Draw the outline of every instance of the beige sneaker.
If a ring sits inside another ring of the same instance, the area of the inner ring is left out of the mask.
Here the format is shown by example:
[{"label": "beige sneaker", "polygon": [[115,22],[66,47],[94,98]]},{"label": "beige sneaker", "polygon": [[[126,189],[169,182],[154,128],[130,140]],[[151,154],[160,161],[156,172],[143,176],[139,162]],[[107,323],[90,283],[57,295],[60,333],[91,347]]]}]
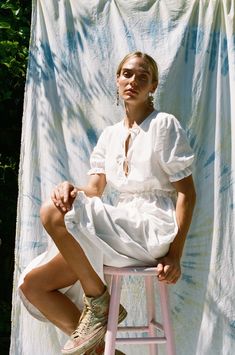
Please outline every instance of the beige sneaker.
[{"label": "beige sneaker", "polygon": [[[103,339],[106,332],[107,326],[109,303],[110,297],[107,289],[102,295],[97,298],[84,296],[84,308],[81,316],[79,322],[77,329],[73,332],[69,340],[65,344],[63,349],[61,350],[63,354],[73,354],[80,355],[85,353],[90,350],[94,349],[95,345]],[[118,321],[119,323],[126,317],[127,313],[123,306],[120,305],[119,317]]]}]

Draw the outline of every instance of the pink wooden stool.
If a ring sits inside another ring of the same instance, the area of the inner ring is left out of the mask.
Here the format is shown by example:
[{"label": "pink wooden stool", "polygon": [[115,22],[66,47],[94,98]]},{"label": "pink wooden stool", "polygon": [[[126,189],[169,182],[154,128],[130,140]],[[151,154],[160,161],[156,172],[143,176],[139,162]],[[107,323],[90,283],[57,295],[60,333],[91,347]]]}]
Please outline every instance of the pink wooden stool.
[{"label": "pink wooden stool", "polygon": [[[158,348],[157,344],[166,344],[167,355],[176,355],[173,332],[170,317],[167,285],[157,281],[156,272],[156,267],[130,267],[120,268],[104,266],[104,275],[111,275],[110,305],[107,329],[105,341],[106,342],[104,355],[115,355],[115,344],[149,344],[149,355],[158,355]],[[118,318],[121,290],[121,285],[122,277],[127,275],[144,276],[145,281],[148,325],[131,327],[127,326],[118,327]],[[158,283],[162,320],[160,324],[155,319],[154,283],[154,279]],[[117,331],[133,332],[138,333],[147,333],[148,336],[128,338],[117,338]],[[162,334],[160,337],[156,335],[156,330],[160,330]]]}]

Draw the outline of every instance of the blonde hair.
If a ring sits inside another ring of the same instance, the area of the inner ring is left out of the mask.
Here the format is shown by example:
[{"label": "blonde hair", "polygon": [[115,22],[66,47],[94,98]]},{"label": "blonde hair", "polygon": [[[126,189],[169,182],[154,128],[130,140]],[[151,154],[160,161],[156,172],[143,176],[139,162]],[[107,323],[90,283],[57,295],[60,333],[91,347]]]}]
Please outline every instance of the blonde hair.
[{"label": "blonde hair", "polygon": [[158,67],[156,61],[149,55],[145,53],[139,52],[141,51],[135,51],[137,52],[132,52],[126,55],[119,64],[116,73],[119,78],[123,66],[125,62],[129,59],[133,57],[137,57],[142,58],[146,61],[149,66],[152,76],[152,82],[157,82],[158,84]]}]

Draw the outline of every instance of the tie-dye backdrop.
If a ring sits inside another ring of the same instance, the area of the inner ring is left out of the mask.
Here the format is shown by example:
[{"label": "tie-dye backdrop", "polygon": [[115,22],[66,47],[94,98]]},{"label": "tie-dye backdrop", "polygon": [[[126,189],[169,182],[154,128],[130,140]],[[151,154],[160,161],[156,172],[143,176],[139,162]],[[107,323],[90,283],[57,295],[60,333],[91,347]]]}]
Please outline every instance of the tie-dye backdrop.
[{"label": "tie-dye backdrop", "polygon": [[[52,187],[60,181],[67,179],[78,184],[85,183],[89,160],[89,154],[104,126],[122,119],[122,109],[116,107],[115,68],[126,53],[135,50],[145,51],[157,59],[160,70],[160,82],[155,99],[156,108],[175,114],[186,129],[196,156],[194,173],[198,198],[193,222],[187,240],[182,264],[183,272],[181,281],[170,289],[171,306],[177,346],[177,355],[235,355],[235,279],[234,275],[235,253],[234,231],[235,151],[235,7],[233,0],[168,0],[164,1],[144,0],[80,0],[33,0],[33,6],[29,64],[26,84],[19,179],[19,196],[16,240],[12,324],[11,355],[58,355],[60,347],[64,340],[62,333],[49,324],[34,320],[23,308],[16,293],[16,286],[20,273],[32,259],[47,248],[48,239],[40,224],[39,209],[42,201],[49,197]],[[129,319],[140,323],[144,318],[144,307],[142,293],[142,281],[127,280],[124,286],[123,302],[132,314]],[[119,347],[128,354],[142,355],[147,354],[147,347]],[[132,283],[132,297],[127,291]],[[160,354],[164,354],[164,347],[160,346]]]}]

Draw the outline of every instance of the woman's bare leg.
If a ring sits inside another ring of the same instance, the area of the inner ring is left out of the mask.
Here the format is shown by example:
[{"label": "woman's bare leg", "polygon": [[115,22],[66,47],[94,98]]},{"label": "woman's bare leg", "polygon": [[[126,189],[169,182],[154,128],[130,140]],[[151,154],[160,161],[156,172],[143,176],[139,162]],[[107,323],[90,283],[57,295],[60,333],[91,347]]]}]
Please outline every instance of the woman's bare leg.
[{"label": "woman's bare leg", "polygon": [[92,267],[82,249],[78,243],[68,232],[64,223],[64,215],[60,210],[55,207],[53,203],[48,202],[42,206],[41,213],[41,219],[45,228],[57,246],[60,252],[56,257],[46,264],[36,268],[26,275],[24,282],[21,286],[21,289],[27,299],[46,316],[45,317],[67,334],[71,334],[76,329],[80,316],[80,312],[73,302],[67,297],[58,291],[58,289],[72,285],[79,279],[84,291],[87,296],[98,297],[105,291],[105,287],[103,283]]},{"label": "woman's bare leg", "polygon": [[65,226],[64,219],[64,214],[50,201],[42,206],[41,211],[41,220],[44,227],[55,243],[60,252],[67,263],[73,271],[77,278],[80,282],[86,295],[92,297],[97,297],[101,295],[105,291],[105,287],[102,281],[93,269],[84,252],[77,241],[73,237],[67,230]]},{"label": "woman's bare leg", "polygon": [[45,317],[63,331],[69,335],[76,329],[80,316],[80,312],[74,303],[65,295],[58,291],[58,289],[72,285],[77,281],[77,276],[71,269],[64,259],[61,254],[59,254],[46,264],[34,269],[26,275],[24,282],[20,287],[26,298],[45,315]]}]

